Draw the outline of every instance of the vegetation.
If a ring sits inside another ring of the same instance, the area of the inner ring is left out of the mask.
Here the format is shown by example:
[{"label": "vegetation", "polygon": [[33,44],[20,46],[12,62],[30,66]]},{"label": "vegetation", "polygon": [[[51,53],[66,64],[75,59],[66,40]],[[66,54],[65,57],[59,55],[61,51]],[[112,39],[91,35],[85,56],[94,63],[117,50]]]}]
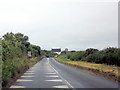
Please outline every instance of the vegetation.
[{"label": "vegetation", "polygon": [[110,47],[109,48],[99,51],[100,50],[90,48],[90,49],[85,50],[87,51],[79,51],[69,53],[71,52],[68,53],[70,54],[65,54],[61,56],[63,56],[67,59],[69,59],[73,61],[84,61],[98,63],[102,64],[115,65],[120,66],[120,48],[116,48]]},{"label": "vegetation", "polygon": [[120,72],[120,67],[115,66],[111,65],[101,64],[92,63],[83,61],[72,61],[72,60],[61,57],[58,57],[55,59],[62,63],[75,67],[82,70],[85,70],[94,72],[95,74],[99,74],[105,76],[106,77],[107,75],[107,78],[113,79],[120,82],[120,79],[117,78],[120,78],[120,75],[117,73]]},{"label": "vegetation", "polygon": [[[53,57],[57,55],[56,53],[49,51],[45,50],[41,51],[41,48],[38,46],[30,44],[30,42],[28,42],[29,38],[30,37],[23,35],[25,34],[17,33],[15,34],[11,32],[4,35],[2,39],[0,41],[0,59],[2,59],[0,67],[0,69],[2,64],[2,83],[0,79],[0,84],[1,82],[3,86],[7,85],[11,80],[19,74],[24,72],[30,67],[37,62],[38,62],[38,57],[42,55],[43,55],[46,57]],[[61,62],[67,64],[78,67],[80,67],[93,70],[98,70],[96,71],[107,73],[116,77],[120,77],[118,73],[118,69],[120,65],[120,48],[116,48],[110,47],[109,48],[102,50],[101,50],[90,48],[84,51],[63,51],[56,59]],[[31,58],[29,57],[28,56],[28,52],[31,52]],[[1,47],[2,45],[2,49]],[[1,73],[1,70],[0,72]],[[0,76],[1,78],[1,75]]]},{"label": "vegetation", "polygon": [[43,53],[44,56],[45,54],[45,57],[53,57],[57,55],[57,54],[51,51],[44,50]]},{"label": "vegetation", "polygon": [[104,75],[105,76],[109,77],[113,79],[120,82],[120,79],[117,78],[120,78],[120,75],[118,73],[120,69],[120,48],[116,48],[110,47],[103,50],[100,50],[100,51],[96,49],[90,48],[84,51],[69,51],[67,52],[63,51],[60,56],[59,56],[55,59],[58,60],[58,61],[71,66],[79,68],[83,70],[86,70],[94,72],[97,74],[99,73]]},{"label": "vegetation", "polygon": [[97,52],[86,57],[81,60],[85,61],[98,63],[102,63],[100,64],[104,63],[102,64],[113,65],[120,66],[120,49],[118,48],[107,48],[107,49]]},{"label": "vegetation", "polygon": [[[2,85],[4,86],[13,78],[19,74],[24,72],[27,69],[38,61],[39,60],[35,58],[34,61],[32,58],[37,57],[39,57],[41,54],[41,50],[39,46],[33,45],[29,43],[31,42],[28,42],[28,38],[29,40],[28,36],[26,36],[20,33],[17,33],[15,34],[11,32],[12,33],[8,33],[3,36],[2,43]],[[29,58],[28,57],[28,51],[30,51],[32,53],[31,59]]]}]

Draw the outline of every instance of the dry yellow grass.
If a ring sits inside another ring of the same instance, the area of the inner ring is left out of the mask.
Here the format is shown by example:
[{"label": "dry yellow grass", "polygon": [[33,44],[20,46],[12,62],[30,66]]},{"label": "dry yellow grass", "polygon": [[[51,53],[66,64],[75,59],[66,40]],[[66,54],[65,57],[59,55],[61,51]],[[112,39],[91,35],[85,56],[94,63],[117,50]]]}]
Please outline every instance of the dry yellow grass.
[{"label": "dry yellow grass", "polygon": [[61,62],[66,63],[71,65],[75,65],[79,67],[90,68],[90,69],[99,70],[101,72],[111,73],[112,74],[118,77],[119,76],[120,78],[120,74],[117,72],[120,72],[120,67],[119,67],[112,65],[99,64],[87,62],[81,61],[72,61],[68,59],[62,58],[57,57],[56,59]]}]

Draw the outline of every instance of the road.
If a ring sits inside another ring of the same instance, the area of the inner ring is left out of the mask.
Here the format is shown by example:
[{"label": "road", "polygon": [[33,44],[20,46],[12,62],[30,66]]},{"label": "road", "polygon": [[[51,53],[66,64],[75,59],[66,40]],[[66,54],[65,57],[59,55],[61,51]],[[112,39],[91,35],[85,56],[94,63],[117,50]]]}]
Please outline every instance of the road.
[{"label": "road", "polygon": [[118,86],[118,84],[114,82],[95,75],[91,75],[84,72],[71,67],[65,65],[58,62],[53,58],[45,58],[36,64],[22,75],[21,77],[17,79],[15,83],[12,84],[10,88],[117,88]]}]

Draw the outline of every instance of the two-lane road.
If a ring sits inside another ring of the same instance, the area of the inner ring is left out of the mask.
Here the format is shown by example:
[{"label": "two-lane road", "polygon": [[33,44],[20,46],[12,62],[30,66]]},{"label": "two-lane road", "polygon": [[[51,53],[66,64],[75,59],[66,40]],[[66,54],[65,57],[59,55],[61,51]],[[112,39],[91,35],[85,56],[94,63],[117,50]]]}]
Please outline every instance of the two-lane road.
[{"label": "two-lane road", "polygon": [[10,88],[118,88],[118,84],[112,81],[105,79],[104,78],[93,75],[88,74],[79,70],[73,68],[62,64],[58,62],[53,58],[45,58],[36,64],[22,75],[16,82],[12,84]]}]

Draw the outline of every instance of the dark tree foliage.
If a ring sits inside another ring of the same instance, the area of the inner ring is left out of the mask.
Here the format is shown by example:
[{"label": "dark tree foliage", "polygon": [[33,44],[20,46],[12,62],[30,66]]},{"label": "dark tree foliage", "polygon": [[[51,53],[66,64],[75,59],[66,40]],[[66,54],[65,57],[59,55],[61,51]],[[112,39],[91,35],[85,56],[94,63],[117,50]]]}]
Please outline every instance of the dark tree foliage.
[{"label": "dark tree foliage", "polygon": [[87,49],[84,51],[79,51],[73,52],[69,54],[67,54],[67,58],[71,60],[82,61],[92,62],[97,63],[103,64],[114,65],[120,66],[120,48],[109,47],[109,48],[99,51],[99,50],[91,48]]},{"label": "dark tree foliage", "polygon": [[43,52],[46,57],[53,57],[57,55],[57,54],[51,51],[44,50]]},{"label": "dark tree foliage", "polygon": [[92,54],[100,50],[97,49],[89,48],[90,49],[86,49],[85,54],[87,55]]},{"label": "dark tree foliage", "polygon": [[32,55],[34,56],[38,56],[41,55],[41,50],[39,46],[34,45],[30,45],[30,46],[29,50],[32,51]]},{"label": "dark tree foliage", "polygon": [[2,43],[2,53],[3,55],[2,60],[5,61],[8,59],[12,58],[17,57],[27,56],[27,52],[30,51],[35,54],[35,56],[41,55],[40,54],[40,50],[41,50],[39,46],[33,45],[31,45],[28,41],[28,36],[24,36],[23,34],[19,33],[13,34],[15,33],[10,32],[12,33],[8,33],[3,36]]},{"label": "dark tree foliage", "polygon": [[27,56],[27,52],[30,51],[36,55],[33,56],[37,56],[40,55],[40,50],[41,50],[39,46],[33,45],[31,45],[28,41],[29,38],[23,34],[19,33],[14,34],[11,32],[12,33],[8,33],[3,36],[2,44],[3,50],[3,61],[7,60],[7,58],[14,58],[16,55],[16,57],[20,57],[21,56],[22,58],[23,54]]},{"label": "dark tree foliage", "polygon": [[119,48],[115,48],[111,47],[113,48],[110,47],[108,48],[103,50],[96,53],[90,55],[83,59],[83,60],[91,62],[100,63],[102,63],[110,65],[115,65],[120,66],[120,49]]}]

